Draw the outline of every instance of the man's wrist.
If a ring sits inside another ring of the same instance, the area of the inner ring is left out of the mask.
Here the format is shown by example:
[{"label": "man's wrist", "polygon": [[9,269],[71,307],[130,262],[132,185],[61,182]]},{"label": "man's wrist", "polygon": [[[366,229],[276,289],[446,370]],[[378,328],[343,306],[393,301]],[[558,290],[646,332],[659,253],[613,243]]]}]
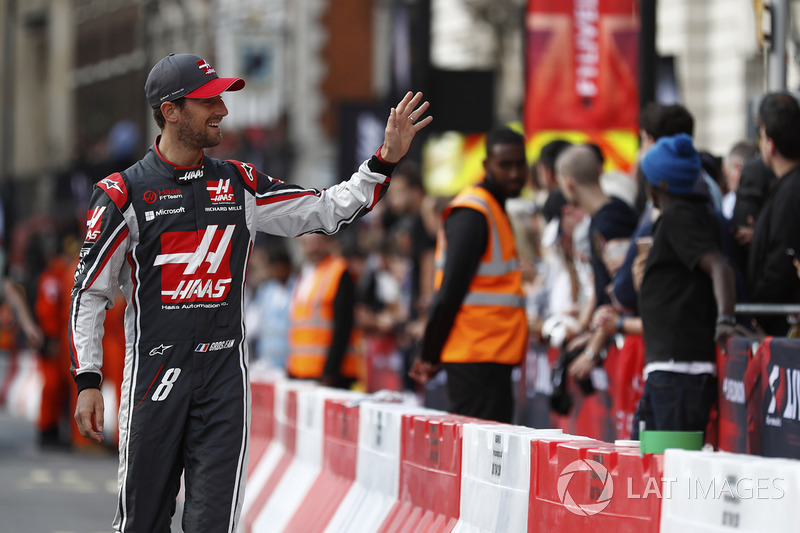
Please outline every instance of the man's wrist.
[{"label": "man's wrist", "polygon": [[74,379],[77,389],[77,393],[79,394],[86,389],[99,389],[102,381],[102,377],[100,374],[93,372],[86,372],[75,376]]},{"label": "man's wrist", "polygon": [[732,315],[723,314],[718,316],[716,320],[716,325],[718,326],[722,324],[726,324],[728,325],[735,326],[737,323],[736,316]]}]

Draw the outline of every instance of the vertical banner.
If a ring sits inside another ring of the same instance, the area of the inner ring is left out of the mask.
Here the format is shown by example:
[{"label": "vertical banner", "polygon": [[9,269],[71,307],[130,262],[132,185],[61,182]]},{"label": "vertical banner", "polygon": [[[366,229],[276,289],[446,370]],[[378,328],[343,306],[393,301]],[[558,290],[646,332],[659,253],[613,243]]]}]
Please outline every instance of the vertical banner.
[{"label": "vertical banner", "polygon": [[638,146],[638,42],[640,21],[637,0],[529,0],[526,18],[526,92],[524,108],[524,118],[530,151],[538,154],[542,146],[553,139],[562,138],[575,142],[590,142],[600,146],[607,161],[607,167],[629,170],[634,160]]}]

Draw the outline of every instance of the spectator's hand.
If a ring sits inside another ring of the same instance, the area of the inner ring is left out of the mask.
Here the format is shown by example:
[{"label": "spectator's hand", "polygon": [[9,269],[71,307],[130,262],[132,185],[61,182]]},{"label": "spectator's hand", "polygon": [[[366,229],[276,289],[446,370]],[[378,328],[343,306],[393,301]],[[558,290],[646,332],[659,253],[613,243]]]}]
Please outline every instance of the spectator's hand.
[{"label": "spectator's hand", "polygon": [[26,340],[29,346],[36,349],[43,347],[45,337],[39,326],[31,321],[22,320],[20,324],[25,335]]},{"label": "spectator's hand", "polygon": [[81,435],[98,443],[103,442],[104,403],[102,395],[99,389],[90,388],[82,390],[78,397],[74,416],[79,428]]},{"label": "spectator's hand", "polygon": [[726,346],[727,340],[731,337],[746,337],[748,338],[759,337],[759,334],[754,334],[739,324],[733,325],[725,323],[721,323],[717,325],[715,332],[715,341],[720,347],[723,354],[726,353],[727,348]]},{"label": "spectator's hand", "polygon": [[620,315],[611,305],[602,305],[596,309],[592,316],[591,329],[596,330],[600,329],[605,333],[609,335],[616,333],[616,324],[619,319]]},{"label": "spectator's hand", "polygon": [[793,263],[796,269],[798,278],[800,278],[800,259],[795,258],[794,260],[793,258]]},{"label": "spectator's hand", "polygon": [[569,376],[578,381],[584,380],[589,377],[591,372],[597,365],[597,363],[593,357],[586,356],[587,352],[583,352],[580,356],[575,358],[570,364],[567,371]]},{"label": "spectator's hand", "polygon": [[423,120],[422,116],[429,107],[429,102],[425,101],[420,105],[423,96],[420,91],[414,95],[409,91],[397,106],[391,109],[386,126],[384,143],[381,149],[381,158],[390,163],[396,163],[406,154],[415,135],[433,120],[432,116],[427,116]]},{"label": "spectator's hand", "polygon": [[426,384],[442,367],[442,363],[435,364],[421,360],[418,358],[414,360],[408,374],[413,380],[421,385]]},{"label": "spectator's hand", "polygon": [[574,337],[568,342],[566,347],[567,351],[572,352],[578,349],[584,348],[589,342],[592,336],[591,332],[584,332]]},{"label": "spectator's hand", "polygon": [[738,226],[735,231],[734,235],[739,244],[743,246],[748,246],[752,240],[752,238],[754,231],[754,220],[752,216],[747,216],[747,225],[743,226]]}]

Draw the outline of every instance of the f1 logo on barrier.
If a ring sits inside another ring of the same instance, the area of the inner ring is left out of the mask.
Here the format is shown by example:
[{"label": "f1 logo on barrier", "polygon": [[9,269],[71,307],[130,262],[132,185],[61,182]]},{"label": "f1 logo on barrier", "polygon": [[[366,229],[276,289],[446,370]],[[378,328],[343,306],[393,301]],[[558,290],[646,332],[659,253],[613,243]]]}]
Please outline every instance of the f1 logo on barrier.
[{"label": "f1 logo on barrier", "polygon": [[[601,513],[610,503],[613,494],[614,486],[613,479],[606,468],[598,462],[588,459],[574,461],[568,465],[561,471],[557,484],[557,491],[560,500],[569,511],[580,516],[591,516]],[[569,485],[574,475],[579,472],[588,472],[603,485],[598,495],[591,494],[592,503],[577,503],[569,491]]]},{"label": "f1 logo on barrier", "polygon": [[186,247],[196,243],[199,232],[176,232],[162,234],[162,254],[158,255],[154,261],[154,266],[162,266],[162,302],[169,303],[200,301],[223,301],[228,293],[232,279],[230,272],[230,253],[232,236],[236,225],[229,225],[220,233],[217,225],[209,225],[204,231],[199,245],[193,250]]}]

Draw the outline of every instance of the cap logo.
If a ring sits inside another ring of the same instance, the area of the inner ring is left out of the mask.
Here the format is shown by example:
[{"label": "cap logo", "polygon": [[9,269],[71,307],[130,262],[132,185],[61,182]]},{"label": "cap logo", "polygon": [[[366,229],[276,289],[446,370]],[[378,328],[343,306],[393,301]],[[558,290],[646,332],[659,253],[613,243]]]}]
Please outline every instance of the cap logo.
[{"label": "cap logo", "polygon": [[199,69],[203,70],[204,71],[206,75],[210,75],[215,74],[215,70],[208,62],[204,60],[201,60],[196,62],[198,65]]}]

